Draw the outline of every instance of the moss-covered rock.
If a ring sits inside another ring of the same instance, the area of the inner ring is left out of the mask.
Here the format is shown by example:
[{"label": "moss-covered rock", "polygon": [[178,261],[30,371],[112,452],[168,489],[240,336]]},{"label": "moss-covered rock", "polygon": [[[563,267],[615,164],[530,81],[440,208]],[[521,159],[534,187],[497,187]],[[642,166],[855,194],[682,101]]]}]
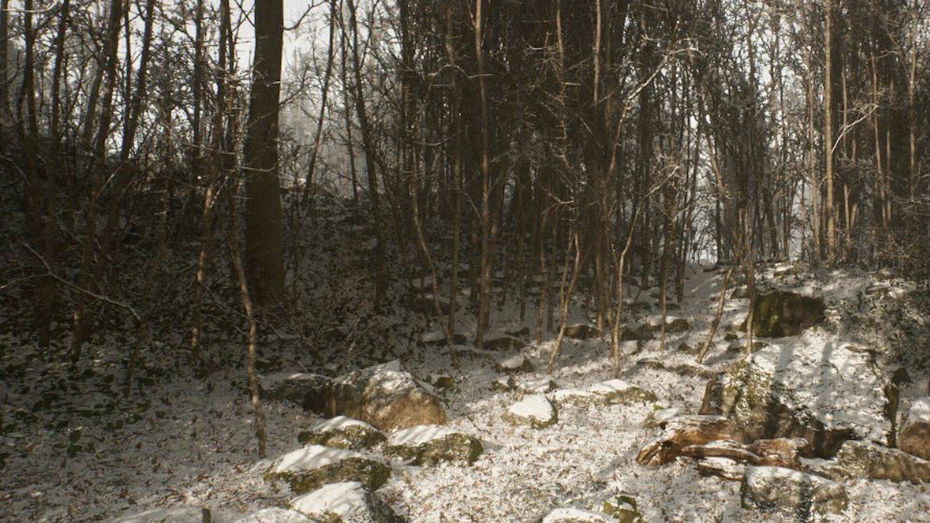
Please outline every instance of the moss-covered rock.
[{"label": "moss-covered rock", "polygon": [[300,442],[337,448],[357,450],[370,448],[385,441],[386,437],[374,427],[367,423],[342,416],[336,417],[319,423],[304,433],[298,438]]},{"label": "moss-covered rock", "polygon": [[350,481],[356,481],[362,483],[371,489],[376,489],[383,485],[390,476],[390,470],[387,465],[358,452],[315,445],[309,445],[303,448],[284,455],[276,460],[265,474],[266,481],[287,483],[295,493],[302,494],[316,489],[326,484]]},{"label": "moss-covered rock", "polygon": [[626,495],[619,495],[608,500],[603,503],[602,512],[614,518],[621,523],[636,523],[642,521],[643,517],[638,510],[636,500],[632,496]]},{"label": "moss-covered rock", "polygon": [[930,462],[897,449],[888,448],[871,442],[854,440],[845,442],[836,455],[836,463],[844,477],[859,479],[863,478],[870,479],[889,480],[895,482],[909,481],[913,483],[930,482]]},{"label": "moss-covered rock", "polygon": [[758,295],[753,307],[753,335],[761,337],[782,337],[799,335],[803,330],[820,323],[825,319],[825,305],[822,297],[810,297],[779,290],[775,290]]},{"label": "moss-covered rock", "polygon": [[392,434],[388,443],[385,448],[385,452],[390,455],[395,456],[413,465],[434,465],[441,462],[447,462],[471,465],[483,453],[483,446],[479,440],[469,435],[438,426],[418,426],[398,431]]}]

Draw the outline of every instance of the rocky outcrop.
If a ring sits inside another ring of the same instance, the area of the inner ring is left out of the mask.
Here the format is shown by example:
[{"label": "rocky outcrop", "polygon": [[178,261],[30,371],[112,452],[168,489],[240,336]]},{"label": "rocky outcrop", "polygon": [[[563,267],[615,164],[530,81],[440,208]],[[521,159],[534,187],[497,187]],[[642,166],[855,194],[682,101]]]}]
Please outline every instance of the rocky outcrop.
[{"label": "rocky outcrop", "polygon": [[888,448],[871,442],[861,441],[847,441],[840,449],[836,456],[836,469],[843,477],[859,479],[870,479],[889,480],[895,482],[909,481],[913,483],[930,482],[930,462],[897,449]]},{"label": "rocky outcrop", "polygon": [[733,423],[729,420],[722,416],[687,415],[674,418],[666,423],[666,428],[663,434],[645,446],[636,457],[637,463],[649,466],[659,466],[670,462],[681,455],[682,449],[696,445],[704,445],[713,441],[722,440],[733,440],[736,433]]},{"label": "rocky outcrop", "polygon": [[844,344],[802,339],[789,344],[768,346],[719,374],[708,383],[700,413],[726,415],[744,435],[744,441],[784,437],[803,438],[811,443],[817,456],[832,457],[844,441],[851,439],[885,440],[894,437],[888,401],[884,393],[886,381],[862,353],[846,350]]},{"label": "rocky outcrop", "polygon": [[825,305],[822,297],[811,297],[780,290],[774,290],[758,295],[753,306],[753,335],[761,337],[782,337],[799,335],[803,330],[820,323],[825,319]]},{"label": "rocky outcrop", "polygon": [[376,495],[370,491],[361,482],[340,482],[326,485],[299,497],[290,502],[291,509],[310,518],[314,521],[324,521],[328,523],[398,523],[403,521],[389,506]]},{"label": "rocky outcrop", "polygon": [[802,521],[808,521],[818,515],[837,514],[841,513],[847,508],[848,498],[844,486],[825,478],[785,468],[775,467],[747,467],[741,486],[741,501],[744,508],[755,508],[760,510],[785,512]]},{"label": "rocky outcrop", "polygon": [[364,422],[343,416],[336,417],[316,424],[308,431],[300,434],[298,438],[300,442],[331,447],[354,450],[367,449],[385,441],[385,436],[373,426]]},{"label": "rocky outcrop", "polygon": [[341,415],[364,421],[382,430],[392,430],[427,424],[444,424],[447,418],[441,399],[425,385],[419,382],[408,372],[401,370],[399,362],[395,361],[351,372],[332,381],[326,390],[321,403],[313,405],[314,409],[330,417]]},{"label": "rocky outcrop", "polygon": [[556,407],[542,394],[533,394],[516,403],[510,407],[504,415],[504,419],[514,425],[527,425],[536,429],[541,429],[547,427],[556,423],[558,419]]},{"label": "rocky outcrop", "polygon": [[385,448],[386,453],[400,458],[412,465],[434,465],[441,462],[447,462],[470,465],[483,453],[483,446],[477,438],[439,426],[430,426],[419,426],[401,430],[392,434]]},{"label": "rocky outcrop", "polygon": [[897,439],[898,448],[906,452],[930,461],[930,397],[925,397],[913,402],[908,411]]},{"label": "rocky outcrop", "polygon": [[265,474],[265,479],[269,481],[287,483],[295,493],[302,494],[316,489],[326,484],[350,481],[361,482],[371,489],[376,489],[384,484],[390,476],[390,470],[385,464],[359,452],[314,445],[310,445],[284,455],[277,459]]}]

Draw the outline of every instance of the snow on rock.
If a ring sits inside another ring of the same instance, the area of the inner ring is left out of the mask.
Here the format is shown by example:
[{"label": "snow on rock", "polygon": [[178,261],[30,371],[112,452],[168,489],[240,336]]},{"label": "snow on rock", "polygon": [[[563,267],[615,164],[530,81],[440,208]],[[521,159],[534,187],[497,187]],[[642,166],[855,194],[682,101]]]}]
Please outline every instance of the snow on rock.
[{"label": "snow on rock", "polygon": [[308,431],[301,433],[298,438],[300,442],[339,448],[356,450],[370,448],[386,440],[384,435],[370,424],[344,416],[337,416],[333,418],[317,423]]},{"label": "snow on rock", "polygon": [[836,514],[844,512],[848,504],[848,498],[845,488],[840,484],[825,478],[785,468],[765,466],[761,467],[747,467],[741,487],[741,500],[744,508],[756,508],[762,510],[774,510],[788,513],[802,521],[811,520],[816,515]]},{"label": "snow on rock", "polygon": [[386,454],[397,456],[413,465],[432,465],[442,462],[447,462],[471,464],[483,453],[483,446],[479,440],[469,435],[440,426],[432,425],[423,425],[409,428],[394,432],[391,436],[385,449]]},{"label": "snow on rock", "polygon": [[798,339],[766,347],[732,366],[709,382],[706,389],[701,414],[726,414],[750,441],[763,438],[786,437],[803,437],[812,443],[817,454],[822,457],[831,457],[846,439],[865,439],[885,442],[893,432],[892,422],[886,414],[888,403],[885,392],[889,383],[870,363],[868,355],[847,349],[848,345],[830,337],[807,333]]},{"label": "snow on rock", "polygon": [[923,397],[913,402],[909,409],[897,440],[898,446],[901,450],[922,458],[930,460],[930,397]]},{"label": "snow on rock", "polygon": [[495,367],[498,372],[510,373],[527,372],[532,372],[533,367],[529,360],[522,354],[517,354],[500,360],[496,363]]},{"label": "snow on rock", "polygon": [[888,480],[896,482],[908,481],[913,483],[930,482],[930,462],[897,449],[888,448],[871,442],[851,440],[844,443],[837,454],[835,462],[844,477],[859,479],[865,478],[870,479]]},{"label": "snow on rock", "polygon": [[702,475],[709,476],[715,476],[728,481],[742,481],[745,475],[746,465],[730,458],[720,457],[708,457],[697,460],[695,464],[696,468]]},{"label": "snow on rock", "polygon": [[550,378],[539,379],[521,382],[515,387],[522,392],[529,394],[547,393],[548,392],[556,391],[559,387],[558,383],[554,380]]},{"label": "snow on rock", "polygon": [[547,427],[556,423],[558,418],[556,408],[544,394],[533,394],[516,403],[509,408],[504,416],[506,420],[515,425],[527,425],[539,429]]},{"label": "snow on rock", "polygon": [[588,511],[576,508],[558,508],[549,513],[542,519],[542,523],[610,523],[617,520],[604,513]]},{"label": "snow on rock", "polygon": [[398,360],[351,372],[334,380],[328,390],[321,410],[328,416],[343,415],[365,421],[382,430],[391,430],[425,424],[444,424],[447,419],[442,402],[427,386],[415,380],[411,373],[401,370]]},{"label": "snow on rock", "polygon": [[277,458],[265,475],[266,480],[287,482],[295,493],[304,493],[326,484],[345,481],[359,481],[365,483],[369,488],[376,489],[385,483],[390,475],[390,469],[384,464],[358,452],[315,445],[310,445],[294,451]]},{"label": "snow on rock", "polygon": [[316,521],[321,520],[328,522],[361,523],[391,523],[400,520],[391,508],[374,494],[367,489],[365,485],[359,482],[341,482],[326,485],[292,500],[289,506],[294,510]]},{"label": "snow on rock", "polygon": [[305,408],[322,395],[331,382],[330,378],[317,374],[285,371],[259,376],[259,383],[263,399],[274,400],[286,400]]}]

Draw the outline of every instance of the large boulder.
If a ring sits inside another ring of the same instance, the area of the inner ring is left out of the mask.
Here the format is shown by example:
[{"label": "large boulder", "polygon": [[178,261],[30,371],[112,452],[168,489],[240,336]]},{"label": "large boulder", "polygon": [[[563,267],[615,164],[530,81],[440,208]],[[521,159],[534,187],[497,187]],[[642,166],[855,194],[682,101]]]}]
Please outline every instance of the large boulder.
[{"label": "large boulder", "polygon": [[753,307],[753,335],[761,337],[782,337],[799,335],[803,330],[820,323],[825,319],[825,305],[822,297],[811,297],[780,290],[773,290],[758,295]]},{"label": "large boulder", "polygon": [[385,464],[359,452],[314,445],[310,445],[284,455],[277,459],[265,474],[267,481],[288,483],[295,493],[302,494],[316,489],[326,484],[348,481],[357,481],[363,483],[370,489],[376,489],[384,484],[390,476],[390,470]]},{"label": "large boulder", "polygon": [[788,344],[773,344],[736,363],[708,383],[700,413],[726,415],[743,434],[747,442],[765,438],[795,437],[804,438],[812,444],[817,456],[832,457],[843,442],[849,439],[865,439],[875,441],[892,441],[894,434],[890,401],[886,396],[887,382],[871,364],[867,355],[849,350],[839,342],[803,338]]},{"label": "large boulder", "polygon": [[307,443],[345,449],[356,450],[370,448],[385,441],[386,437],[372,425],[364,422],[343,416],[339,416],[323,421],[313,426],[309,431],[300,434],[298,439],[302,443]]},{"label": "large boulder", "polygon": [[323,521],[329,523],[392,523],[404,521],[384,501],[367,489],[365,485],[359,482],[340,482],[326,485],[292,500],[289,505],[291,509],[310,518],[314,521]]},{"label": "large boulder", "polygon": [[515,425],[527,425],[533,428],[540,429],[547,427],[557,422],[558,418],[556,408],[544,394],[533,394],[512,405],[504,415],[505,420]]},{"label": "large boulder", "polygon": [[930,461],[930,397],[925,397],[913,402],[908,411],[897,439],[898,446],[901,450]]},{"label": "large boulder", "polygon": [[863,478],[870,479],[889,480],[895,482],[909,481],[913,483],[930,482],[930,461],[919,458],[897,449],[893,449],[865,441],[847,441],[840,449],[836,456],[836,464],[842,476],[857,479]]},{"label": "large boulder", "polygon": [[322,404],[314,405],[315,409],[330,417],[342,415],[364,421],[382,430],[392,430],[427,424],[444,424],[447,419],[441,399],[425,385],[419,382],[408,372],[401,370],[399,362],[395,361],[351,372],[333,380],[327,389]]},{"label": "large boulder", "polygon": [[787,513],[802,521],[807,521],[819,516],[842,513],[847,508],[848,498],[844,486],[825,478],[785,468],[764,466],[762,467],[747,467],[741,487],[741,501],[744,508],[754,508],[766,511],[779,511]]},{"label": "large boulder", "polygon": [[385,448],[387,454],[397,456],[413,465],[433,465],[443,462],[447,462],[471,465],[483,453],[483,447],[480,441],[472,436],[439,426],[430,425],[413,427],[401,430],[392,434]]}]

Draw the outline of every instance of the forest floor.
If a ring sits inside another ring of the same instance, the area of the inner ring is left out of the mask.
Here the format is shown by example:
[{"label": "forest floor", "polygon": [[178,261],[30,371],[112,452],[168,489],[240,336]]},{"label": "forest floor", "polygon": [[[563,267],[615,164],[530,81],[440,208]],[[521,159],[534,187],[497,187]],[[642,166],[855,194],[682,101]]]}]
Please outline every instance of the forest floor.
[{"label": "forest floor", "polygon": [[[636,453],[661,430],[644,426],[644,420],[658,408],[676,408],[687,414],[699,411],[708,376],[742,357],[722,340],[724,327],[746,316],[747,299],[728,299],[717,341],[703,366],[681,346],[700,347],[708,334],[722,278],[721,272],[688,267],[684,301],[674,315],[689,320],[690,330],[668,334],[664,350],[658,340],[626,343],[620,368],[614,367],[607,338],[567,340],[552,376],[544,371],[553,343],[552,339],[522,349],[535,370],[516,375],[517,385],[552,379],[560,389],[578,388],[619,377],[657,395],[655,402],[561,408],[557,424],[541,430],[513,426],[501,418],[523,393],[491,390],[500,375],[493,364],[506,355],[457,345],[458,368],[447,349],[410,344],[387,352],[418,378],[447,373],[455,377],[455,387],[443,394],[452,428],[481,438],[485,451],[472,466],[444,465],[418,468],[394,461],[392,478],[378,493],[396,512],[415,522],[466,521],[536,521],[557,507],[598,508],[605,499],[623,492],[634,496],[646,521],[759,521],[779,518],[740,507],[740,483],[700,475],[693,466],[678,461],[655,469],[635,464]],[[287,488],[268,483],[261,477],[273,458],[300,447],[296,435],[321,418],[287,402],[266,402],[269,459],[258,459],[252,423],[252,409],[244,388],[244,369],[230,365],[204,377],[195,377],[181,365],[141,364],[136,392],[122,393],[121,372],[133,338],[109,335],[95,341],[76,366],[60,361],[28,339],[2,334],[3,420],[0,435],[0,521],[67,521],[107,519],[155,508],[208,507],[231,518],[264,507],[285,506],[294,495]],[[892,297],[910,284],[903,280],[882,280],[874,274],[840,272],[790,276],[786,286],[825,295],[833,328],[817,327],[790,341],[814,357],[852,334],[841,327],[845,311],[869,287],[886,284]],[[836,521],[930,521],[930,485],[859,480],[846,484],[851,504]],[[493,315],[495,330],[536,329],[532,310],[522,322],[513,301]],[[177,361],[178,346],[166,340],[146,355],[147,361]],[[276,362],[277,370],[319,371],[297,357]],[[926,379],[916,379],[902,393],[902,404],[926,392]],[[634,299],[653,303],[652,311],[631,319],[649,321],[656,299],[646,291]],[[572,312],[572,322],[589,322],[580,303]],[[242,341],[229,341],[221,350],[242,354]],[[833,398],[839,411],[843,411],[843,398]],[[343,348],[333,345],[333,360]],[[459,328],[471,332],[467,320]]]}]

